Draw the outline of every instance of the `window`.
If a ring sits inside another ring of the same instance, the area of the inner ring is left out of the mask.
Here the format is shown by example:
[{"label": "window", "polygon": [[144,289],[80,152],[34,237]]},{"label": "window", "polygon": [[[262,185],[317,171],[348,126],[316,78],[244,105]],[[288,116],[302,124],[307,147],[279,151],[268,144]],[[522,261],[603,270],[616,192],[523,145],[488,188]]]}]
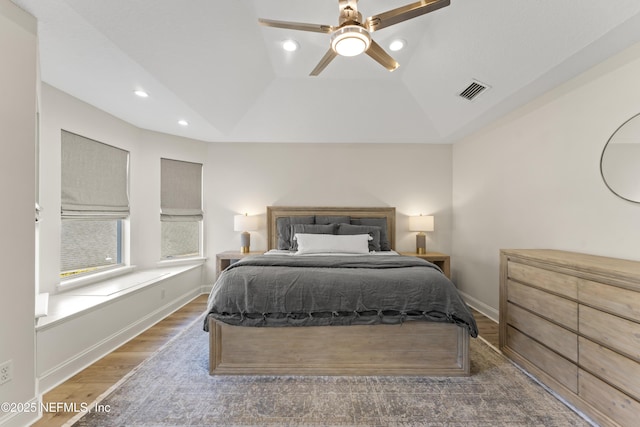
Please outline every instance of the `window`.
[{"label": "window", "polygon": [[123,234],[124,222],[129,214],[128,182],[129,152],[66,131],[62,131],[61,234],[61,251],[60,270],[62,279],[93,272],[123,264]]},{"label": "window", "polygon": [[196,222],[189,222],[185,221],[177,222],[172,222],[162,221],[161,226],[162,239],[161,252],[162,259],[173,259],[183,257],[195,257],[200,255],[200,221]]},{"label": "window", "polygon": [[161,258],[165,260],[200,256],[202,252],[201,248],[202,224],[203,213],[202,206],[202,164],[162,158],[161,163]]},{"label": "window", "polygon": [[118,219],[111,220],[63,219],[61,237],[61,277],[67,277],[99,270],[104,268],[122,264],[122,220]]}]

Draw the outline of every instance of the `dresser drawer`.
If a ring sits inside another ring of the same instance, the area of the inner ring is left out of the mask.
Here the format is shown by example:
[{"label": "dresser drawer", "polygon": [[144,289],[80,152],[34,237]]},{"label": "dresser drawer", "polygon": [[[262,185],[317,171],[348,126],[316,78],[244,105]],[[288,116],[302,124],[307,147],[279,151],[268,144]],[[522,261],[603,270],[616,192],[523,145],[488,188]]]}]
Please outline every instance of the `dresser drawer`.
[{"label": "dresser drawer", "polygon": [[579,309],[580,313],[579,330],[580,334],[604,345],[610,348],[621,352],[633,358],[637,361],[640,361],[640,324],[611,315],[583,305],[580,305]]},{"label": "dresser drawer", "polygon": [[578,291],[578,298],[579,302],[608,311],[633,320],[640,322],[640,293],[625,289],[596,282],[588,281],[583,281],[579,284]]},{"label": "dresser drawer", "polygon": [[637,426],[640,412],[640,403],[634,399],[614,388],[585,371],[581,369],[579,371],[579,396],[605,415],[614,420],[622,426]]},{"label": "dresser drawer", "polygon": [[507,291],[507,300],[549,319],[573,330],[577,330],[577,303],[567,299],[509,280]]},{"label": "dresser drawer", "polygon": [[518,331],[512,327],[507,326],[507,345],[513,350],[521,355],[540,369],[547,373],[557,381],[575,393],[577,393],[577,366],[534,340]]},{"label": "dresser drawer", "polygon": [[580,362],[580,366],[601,378],[605,378],[608,383],[618,388],[628,394],[635,399],[640,400],[640,364],[619,354],[580,336],[579,340]]},{"label": "dresser drawer", "polygon": [[544,319],[519,307],[509,303],[507,314],[507,323],[565,357],[573,362],[577,363],[577,355],[578,347],[576,334]]},{"label": "dresser drawer", "polygon": [[531,266],[514,262],[508,262],[508,278],[537,287],[546,289],[550,291],[573,299],[577,299],[577,287],[580,280],[575,277]]}]

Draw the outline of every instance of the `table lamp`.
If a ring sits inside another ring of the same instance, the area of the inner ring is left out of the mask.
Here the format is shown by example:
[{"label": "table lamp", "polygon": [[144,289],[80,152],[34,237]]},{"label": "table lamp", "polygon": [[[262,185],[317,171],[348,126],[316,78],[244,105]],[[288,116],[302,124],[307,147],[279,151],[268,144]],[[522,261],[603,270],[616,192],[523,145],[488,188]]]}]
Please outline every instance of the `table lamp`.
[{"label": "table lamp", "polygon": [[419,254],[426,254],[426,238],[425,231],[434,231],[434,216],[426,216],[420,215],[418,216],[409,216],[409,231],[418,231],[416,238],[416,252]]},{"label": "table lamp", "polygon": [[244,215],[234,215],[234,231],[241,231],[241,244],[240,253],[246,253],[250,252],[250,233],[247,231],[252,231],[257,230],[257,216],[249,216],[245,213]]}]

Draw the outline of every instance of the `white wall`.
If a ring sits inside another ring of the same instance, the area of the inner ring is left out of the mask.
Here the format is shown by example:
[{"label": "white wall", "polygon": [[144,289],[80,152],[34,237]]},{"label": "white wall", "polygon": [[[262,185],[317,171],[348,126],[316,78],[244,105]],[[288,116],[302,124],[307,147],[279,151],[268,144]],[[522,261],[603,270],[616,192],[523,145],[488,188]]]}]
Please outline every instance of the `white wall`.
[{"label": "white wall", "polygon": [[40,231],[40,292],[56,293],[56,286],[59,282],[60,238],[60,182],[61,178],[60,161],[61,129],[62,129],[130,151],[130,176],[129,185],[131,214],[130,219],[130,263],[141,269],[154,268],[160,259],[160,157],[204,163],[207,156],[207,143],[149,131],[137,128],[48,85],[42,84],[42,101],[40,151],[40,199],[43,210],[43,219]]},{"label": "white wall", "polygon": [[478,302],[497,312],[499,295],[499,248],[550,248],[630,259],[640,259],[640,206],[618,198],[607,189],[600,175],[599,162],[602,151],[609,137],[622,123],[640,111],[640,45],[636,45],[509,115],[494,125],[453,145],[453,235],[452,272],[459,288]]},{"label": "white wall", "polygon": [[[251,233],[251,246],[253,250],[266,250],[266,206],[395,206],[397,210],[396,244],[399,250],[415,250],[415,233],[408,232],[408,216],[422,213],[435,215],[435,231],[427,234],[428,250],[450,253],[451,247],[451,202],[452,180],[451,163],[452,147],[448,145],[406,144],[284,144],[271,143],[221,144],[209,145],[205,181],[205,207],[209,257],[214,258],[217,252],[239,249],[239,233],[233,231],[233,215],[238,214],[262,215],[260,230]],[[214,262],[208,265],[210,281],[214,276]]]},{"label": "white wall", "polygon": [[[37,54],[36,21],[7,0],[0,0],[0,56],[2,63],[0,67],[0,128],[3,134],[0,143],[2,150],[0,157],[0,198],[2,205],[0,212],[0,223],[4,226],[0,240],[0,292],[0,364],[10,360],[13,364],[13,380],[0,386],[0,402],[28,403],[36,398],[35,379],[34,317],[35,295],[35,226],[34,222],[35,184],[35,170]],[[0,425],[23,425],[34,419],[38,414],[17,414],[0,411]]]}]

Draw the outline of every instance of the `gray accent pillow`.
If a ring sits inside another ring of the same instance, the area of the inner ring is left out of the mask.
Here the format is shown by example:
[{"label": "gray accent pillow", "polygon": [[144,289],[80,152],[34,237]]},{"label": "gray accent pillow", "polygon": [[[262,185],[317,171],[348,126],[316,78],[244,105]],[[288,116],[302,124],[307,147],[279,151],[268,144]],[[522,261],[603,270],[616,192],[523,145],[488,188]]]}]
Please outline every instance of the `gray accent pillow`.
[{"label": "gray accent pillow", "polygon": [[290,234],[291,228],[291,224],[314,224],[315,219],[314,216],[291,216],[289,217],[280,217],[276,219],[276,226],[277,234],[278,238],[277,249],[282,250],[289,250],[290,248],[291,235]]},{"label": "gray accent pillow", "polygon": [[380,238],[381,232],[380,227],[376,226],[364,225],[354,225],[343,223],[338,225],[337,235],[344,235],[368,234],[373,238],[369,242],[369,251],[381,251]]},{"label": "gray accent pillow", "polygon": [[330,224],[334,223],[336,224],[341,223],[345,223],[349,224],[351,219],[349,216],[341,216],[321,215],[316,215],[315,218],[315,224]]},{"label": "gray accent pillow", "polygon": [[335,234],[338,227],[337,224],[293,224],[289,227],[291,228],[290,233],[290,250],[298,250],[297,241],[294,236],[299,233],[308,234]]},{"label": "gray accent pillow", "polygon": [[388,251],[392,250],[387,231],[387,222],[386,218],[352,218],[349,224],[356,225],[368,225],[380,227],[380,246],[382,251]]}]

